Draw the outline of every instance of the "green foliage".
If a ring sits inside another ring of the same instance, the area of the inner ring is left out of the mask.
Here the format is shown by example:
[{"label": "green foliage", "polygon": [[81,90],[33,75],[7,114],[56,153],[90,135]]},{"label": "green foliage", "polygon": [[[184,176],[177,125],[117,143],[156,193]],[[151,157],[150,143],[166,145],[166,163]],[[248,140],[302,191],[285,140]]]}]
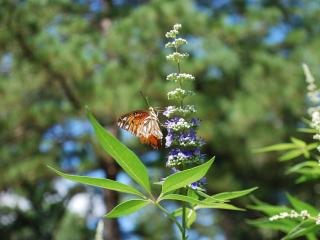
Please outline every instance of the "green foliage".
[{"label": "green foliage", "polygon": [[147,193],[150,193],[150,186],[148,174],[146,168],[136,155],[129,149],[119,141],[110,133],[103,128],[96,120],[90,112],[88,112],[88,116],[91,123],[95,131],[98,141],[104,150],[110,154],[123,169],[125,172],[141,186],[144,188]]},{"label": "green foliage", "polygon": [[207,171],[208,171],[214,160],[214,156],[212,159],[201,165],[182,171],[173,174],[166,178],[163,183],[162,186],[161,196],[167,193],[177,189],[182,188],[190,184],[199,180],[203,177],[204,177]]},{"label": "green foliage", "polygon": [[262,212],[270,217],[275,215],[280,214],[285,212],[290,214],[294,209],[297,212],[306,211],[311,214],[311,218],[300,219],[300,220],[293,217],[286,218],[270,221],[270,219],[266,219],[248,220],[247,222],[252,225],[263,228],[267,228],[284,232],[286,235],[280,239],[285,240],[292,239],[296,239],[300,237],[305,236],[309,239],[316,239],[318,235],[317,234],[320,230],[320,226],[316,224],[315,220],[318,215],[318,210],[306,203],[294,197],[287,193],[287,197],[292,207],[293,208],[289,208],[284,206],[276,206],[268,204],[255,200],[256,205],[249,206],[249,208]]},{"label": "green foliage", "polygon": [[[271,218],[267,220],[263,219],[254,220],[250,220],[249,223],[262,228],[270,228],[287,233],[281,240],[295,239],[299,239],[304,236],[308,239],[316,239],[319,237],[320,227],[320,214],[317,208],[287,193],[287,198],[293,209],[290,209],[277,206],[267,205],[264,203],[255,200],[255,205],[250,207],[251,208],[262,212]],[[319,159],[319,139],[316,137],[319,132],[319,125],[317,117],[318,106],[312,106],[308,110],[312,118],[312,121],[306,120],[304,121],[313,128],[305,128],[299,131],[308,134],[312,134],[314,140],[310,144],[304,141],[293,137],[291,137],[291,143],[277,144],[259,149],[255,152],[282,151],[287,151],[280,156],[279,160],[282,161],[292,160],[303,155],[305,161],[289,167],[287,172],[298,174],[299,176],[296,182],[300,183],[312,180],[319,180],[320,178],[319,172],[320,168],[319,162],[310,160],[311,155],[314,158]],[[308,98],[313,94],[318,95],[317,88],[307,66],[303,65],[305,71],[306,79],[308,86]],[[310,99],[310,103],[316,104],[311,101],[319,101],[316,95],[316,99]],[[312,83],[313,88],[309,88]]]},{"label": "green foliage", "polygon": [[[123,169],[130,176],[146,190],[149,196],[145,196],[133,187],[108,179],[102,179],[90,177],[70,175],[61,172],[51,167],[48,167],[59,175],[67,179],[77,182],[121,192],[129,193],[137,195],[145,199],[131,199],[120,204],[113,208],[106,216],[108,218],[116,218],[134,213],[148,205],[153,204],[161,210],[171,218],[178,216],[180,210],[171,214],[160,205],[160,201],[167,200],[181,201],[190,204],[185,216],[187,225],[189,228],[196,219],[196,210],[203,208],[210,208],[232,210],[244,210],[227,203],[223,203],[223,201],[243,196],[249,194],[257,188],[253,188],[241,191],[224,193],[218,194],[211,197],[204,194],[196,195],[200,192],[189,189],[188,196],[173,193],[169,194],[167,193],[183,189],[192,183],[202,178],[206,174],[213,162],[214,158],[201,165],[182,171],[173,174],[165,179],[162,185],[162,190],[158,200],[154,198],[149,187],[148,175],[145,175],[147,169],[133,152],[120,142],[109,132],[100,125],[91,113],[87,113],[96,134],[98,142],[105,151],[114,157],[117,162]],[[173,219],[179,229],[182,234],[182,228],[178,221]],[[140,173],[143,175],[136,175]]]},{"label": "green foliage", "polygon": [[252,188],[240,191],[227,192],[216,194],[212,196],[211,197],[216,200],[221,200],[223,201],[232,199],[236,198],[249,194],[257,189],[257,187],[253,187],[255,188]]},{"label": "green foliage", "polygon": [[302,140],[295,138],[291,138],[292,143],[282,143],[269,146],[258,149],[253,152],[258,153],[260,153],[274,151],[286,151],[285,153],[280,156],[279,160],[281,161],[285,161],[292,160],[300,156],[304,156],[305,158],[309,158],[310,156],[310,151],[311,151],[317,148],[318,144],[314,143],[308,144]]},{"label": "green foliage", "polygon": [[121,203],[113,209],[107,214],[106,213],[106,217],[111,218],[115,218],[131,214],[137,211],[146,206],[150,203],[150,201],[141,199],[132,199]]},{"label": "green foliage", "polygon": [[140,196],[140,197],[144,198],[145,196],[140,192],[134,188],[130,186],[113,180],[101,178],[96,178],[90,177],[80,176],[65,174],[57,170],[52,167],[48,166],[48,167],[59,175],[65,178],[76,182],[85,184],[98,187],[107,189],[120,192],[128,193]]},{"label": "green foliage", "polygon": [[[45,139],[49,130],[56,126],[63,126],[71,119],[85,120],[82,108],[87,103],[103,125],[110,128],[117,137],[122,136],[114,130],[115,121],[120,114],[145,107],[137,92],[142,89],[152,100],[152,105],[161,107],[166,105],[166,98],[159,92],[166,92],[164,76],[171,70],[164,58],[162,36],[174,22],[181,22],[185,28],[184,35],[194,36],[190,42],[190,58],[184,67],[195,75],[194,87],[199,94],[191,99],[199,109],[198,115],[202,120],[200,134],[207,143],[205,149],[208,156],[214,152],[217,157],[214,174],[208,174],[208,193],[247,188],[251,185],[260,186],[259,197],[273,201],[284,188],[298,193],[311,203],[315,195],[309,191],[312,187],[293,187],[291,178],[278,173],[290,163],[275,166],[274,154],[252,155],[251,149],[277,142],[285,142],[293,134],[305,111],[304,85],[301,79],[301,71],[296,67],[305,61],[316,70],[320,63],[318,53],[320,43],[318,24],[320,17],[317,1],[227,1],[222,5],[209,1],[176,0],[126,1],[107,1],[98,9],[89,4],[97,1],[42,1],[28,0],[22,1],[2,0],[0,10],[0,93],[1,97],[0,106],[0,156],[1,194],[14,193],[31,203],[30,211],[19,211],[14,207],[7,208],[5,216],[18,216],[9,225],[1,223],[0,230],[2,239],[31,239],[54,238],[54,234],[68,210],[64,206],[74,195],[86,189],[77,186],[70,188],[66,196],[58,196],[53,183],[57,176],[50,171],[43,171],[45,165],[59,166],[69,160],[64,150],[64,142],[72,141],[78,146],[74,154],[79,159],[80,165],[67,168],[71,173],[101,170],[108,175],[104,164],[107,158],[98,151],[87,155],[87,149],[95,148],[95,144],[90,144],[88,136],[76,137],[68,136],[55,139]],[[244,224],[243,214],[229,216],[222,211],[216,213],[216,227],[203,229],[201,224],[193,225],[204,236],[214,236],[218,230],[226,235],[226,239],[270,239],[269,232],[258,232]],[[148,216],[141,220],[135,234],[148,238],[165,234],[164,239],[172,239],[173,235],[169,224],[159,220],[160,214],[152,214],[156,226],[150,226]],[[147,149],[134,139],[126,139],[126,144],[138,154]],[[37,196],[54,196],[61,208],[58,212],[45,199]],[[158,166],[163,162],[148,163],[152,168],[153,178],[159,178]],[[283,35],[281,40],[272,42],[272,33],[278,29]],[[313,174],[300,181],[315,180],[319,175]],[[39,147],[44,142],[51,147],[45,152]],[[315,168],[303,167],[303,177],[307,171],[313,172]],[[77,228],[69,228],[70,232],[77,232]],[[93,238],[86,233],[86,239]]]}]

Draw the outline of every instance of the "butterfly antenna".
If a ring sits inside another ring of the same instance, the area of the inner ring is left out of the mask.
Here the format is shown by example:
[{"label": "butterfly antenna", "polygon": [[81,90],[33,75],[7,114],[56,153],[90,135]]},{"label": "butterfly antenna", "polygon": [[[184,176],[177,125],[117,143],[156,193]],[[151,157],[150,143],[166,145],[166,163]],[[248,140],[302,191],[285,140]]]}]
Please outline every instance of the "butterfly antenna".
[{"label": "butterfly antenna", "polygon": [[142,96],[146,103],[149,108],[150,106],[150,105],[148,101],[148,98],[144,96],[145,95],[141,92],[143,91],[140,91],[141,96]]}]

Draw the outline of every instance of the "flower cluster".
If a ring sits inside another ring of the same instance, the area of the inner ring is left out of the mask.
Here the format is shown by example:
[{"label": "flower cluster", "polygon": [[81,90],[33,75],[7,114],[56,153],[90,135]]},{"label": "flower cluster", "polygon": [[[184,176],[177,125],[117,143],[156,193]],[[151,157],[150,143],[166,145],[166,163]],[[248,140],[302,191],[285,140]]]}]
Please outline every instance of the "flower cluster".
[{"label": "flower cluster", "polygon": [[315,220],[317,225],[320,225],[320,213],[318,216],[314,217],[313,218],[307,210],[303,210],[298,213],[297,211],[293,210],[289,211],[291,212],[282,212],[276,215],[271,216],[269,219],[270,221],[274,221],[283,219],[287,219],[289,218],[294,219],[301,218],[302,220],[309,219]]},{"label": "flower cluster", "polygon": [[[193,75],[186,73],[180,73],[180,64],[189,54],[177,52],[179,47],[188,43],[184,38],[177,38],[181,24],[176,24],[166,35],[166,37],[172,40],[165,45],[167,48],[173,48],[174,52],[168,55],[167,59],[176,63],[177,65],[178,72],[169,74],[166,78],[169,81],[179,83],[179,86],[167,93],[168,99],[176,102],[178,106],[168,106],[162,114],[167,117],[165,124],[167,131],[167,135],[165,139],[165,147],[170,149],[166,166],[171,168],[175,172],[183,170],[202,163],[205,156],[200,151],[200,147],[205,143],[197,136],[196,131],[199,125],[200,121],[192,116],[197,111],[193,105],[184,105],[183,102],[185,98],[194,94],[193,91],[183,89],[182,82],[191,81],[195,79]],[[202,189],[205,183],[205,178],[197,182],[191,184],[190,187],[194,189]]]},{"label": "flower cluster", "polygon": [[[306,64],[303,64],[303,69],[306,77],[307,87],[308,92],[307,95],[311,105],[308,110],[309,115],[310,113],[311,119],[311,127],[312,127],[318,132],[314,135],[314,139],[319,140],[320,140],[320,89],[316,86],[314,77],[312,75],[309,68]],[[320,153],[320,146],[317,148]]]},{"label": "flower cluster", "polygon": [[192,105],[184,105],[183,107],[169,106],[166,109],[162,114],[168,118],[170,118],[174,116],[187,117],[197,112],[194,106]]},{"label": "flower cluster", "polygon": [[195,79],[193,75],[185,73],[172,73],[168,75],[166,79],[170,81],[181,82],[185,81],[186,80],[193,80]]}]

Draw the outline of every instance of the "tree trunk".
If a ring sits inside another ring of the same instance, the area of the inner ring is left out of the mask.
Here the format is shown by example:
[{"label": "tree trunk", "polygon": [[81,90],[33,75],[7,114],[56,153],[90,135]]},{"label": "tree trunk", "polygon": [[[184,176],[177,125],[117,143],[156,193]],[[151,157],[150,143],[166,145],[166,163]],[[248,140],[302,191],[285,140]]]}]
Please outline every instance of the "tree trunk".
[{"label": "tree trunk", "polygon": [[[117,219],[109,219],[105,218],[104,223],[104,239],[107,240],[120,240],[120,232],[119,223]],[[117,174],[119,170],[119,168],[115,161],[109,156],[104,159],[101,160],[102,164],[101,165],[107,176],[107,178],[112,180],[116,180]],[[104,190],[104,201],[107,208],[108,212],[112,209],[118,204],[119,200],[119,196],[118,192],[109,190]],[[111,128],[113,129],[109,129],[116,137],[118,132],[116,128]]]}]

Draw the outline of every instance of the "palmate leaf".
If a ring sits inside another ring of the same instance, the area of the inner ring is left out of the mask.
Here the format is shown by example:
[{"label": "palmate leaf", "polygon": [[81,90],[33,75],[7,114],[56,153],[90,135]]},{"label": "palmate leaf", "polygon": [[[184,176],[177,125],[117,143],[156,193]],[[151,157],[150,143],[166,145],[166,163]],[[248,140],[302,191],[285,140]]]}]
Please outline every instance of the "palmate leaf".
[{"label": "palmate leaf", "polygon": [[88,112],[88,117],[93,127],[99,143],[106,152],[110,154],[126,173],[141,186],[150,194],[151,194],[150,184],[148,174],[146,168],[137,156],[110,133],[103,127],[101,126],[90,112]]},{"label": "palmate leaf", "polygon": [[103,188],[120,192],[128,193],[140,196],[141,197],[145,197],[144,195],[134,188],[130,186],[113,180],[102,178],[97,178],[82,176],[72,175],[66,174],[57,170],[52,167],[48,166],[48,167],[59,175],[65,178],[76,182],[85,184],[97,187],[99,187]]},{"label": "palmate leaf", "polygon": [[134,213],[135,212],[148,205],[150,202],[149,200],[139,199],[132,199],[121,203],[114,208],[107,214],[105,216],[108,218],[116,218]]},{"label": "palmate leaf", "polygon": [[163,183],[162,188],[161,196],[169,192],[186,186],[201,179],[206,173],[212,164],[214,160],[214,158],[212,158],[212,159],[203,164],[196,167],[192,168],[179,172],[173,174],[166,178]]}]

